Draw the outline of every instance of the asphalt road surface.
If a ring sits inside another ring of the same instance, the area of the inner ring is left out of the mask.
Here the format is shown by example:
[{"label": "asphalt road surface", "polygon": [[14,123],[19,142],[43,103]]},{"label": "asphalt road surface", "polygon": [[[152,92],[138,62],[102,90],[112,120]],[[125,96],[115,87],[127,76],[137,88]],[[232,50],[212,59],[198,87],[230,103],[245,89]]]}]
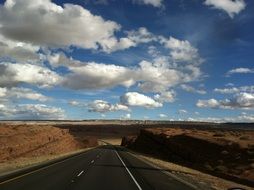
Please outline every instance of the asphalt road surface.
[{"label": "asphalt road surface", "polygon": [[0,183],[0,190],[87,190],[148,190],[152,189],[161,190],[189,190],[194,188],[169,176],[159,169],[153,167],[137,158],[119,146],[106,145],[91,150],[81,154],[62,161],[25,174],[12,178]]}]

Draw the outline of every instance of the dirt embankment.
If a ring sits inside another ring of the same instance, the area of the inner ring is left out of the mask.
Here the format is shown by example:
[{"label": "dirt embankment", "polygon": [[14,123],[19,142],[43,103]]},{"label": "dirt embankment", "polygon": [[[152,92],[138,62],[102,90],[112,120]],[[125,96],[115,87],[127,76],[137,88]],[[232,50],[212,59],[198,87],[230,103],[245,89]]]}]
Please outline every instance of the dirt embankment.
[{"label": "dirt embankment", "polygon": [[34,125],[14,125],[0,124],[0,163],[3,163],[23,157],[36,157],[48,155],[56,155],[70,152],[89,147],[96,146],[97,144],[97,140],[95,137],[79,136],[75,136],[67,129],[61,129],[56,127],[43,125],[44,126]]},{"label": "dirt embankment", "polygon": [[168,129],[159,128],[155,129],[149,129],[141,130],[139,135],[136,137],[124,137],[121,144],[137,151],[151,155],[169,161],[207,172],[214,175],[247,184],[254,184],[254,132],[252,131],[205,130],[187,129]]}]

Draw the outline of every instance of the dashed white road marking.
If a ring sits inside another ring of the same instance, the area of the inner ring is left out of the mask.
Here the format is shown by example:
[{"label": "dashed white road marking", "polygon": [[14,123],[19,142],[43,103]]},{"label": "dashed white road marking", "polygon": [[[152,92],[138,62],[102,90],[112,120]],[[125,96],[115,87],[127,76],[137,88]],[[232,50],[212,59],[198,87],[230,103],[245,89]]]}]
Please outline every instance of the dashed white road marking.
[{"label": "dashed white road marking", "polygon": [[142,190],[141,186],[140,186],[136,180],[127,167],[124,162],[121,158],[117,151],[115,149],[115,152],[121,162],[125,168],[132,179],[136,185],[139,190]]},{"label": "dashed white road marking", "polygon": [[83,174],[84,170],[82,170],[77,176],[79,177]]},{"label": "dashed white road marking", "polygon": [[[27,176],[31,174],[33,174],[37,172],[42,171],[53,166],[60,164],[73,159],[78,157],[82,156],[88,152],[88,150],[84,150],[86,151],[79,153],[81,154],[73,155],[71,156],[66,158],[61,161],[56,162],[40,168],[27,173],[21,175],[7,180],[2,182],[0,182],[0,185],[8,183],[17,179],[19,179],[23,177]],[[92,148],[91,151],[93,150]]]},{"label": "dashed white road marking", "polygon": [[[60,161],[57,161],[51,164],[49,162],[49,165],[45,166],[43,166],[40,168],[27,173],[25,173],[21,175],[7,180],[2,182],[0,182],[0,185],[8,183],[17,179],[19,179],[32,174],[42,171],[56,165],[61,164],[65,162],[69,161],[75,158],[82,156],[88,152],[88,150],[86,150],[76,155],[72,155],[68,157],[62,159],[64,160]],[[91,151],[94,149],[88,149]]]},{"label": "dashed white road marking", "polygon": [[92,160],[91,163],[94,163],[94,160]]}]

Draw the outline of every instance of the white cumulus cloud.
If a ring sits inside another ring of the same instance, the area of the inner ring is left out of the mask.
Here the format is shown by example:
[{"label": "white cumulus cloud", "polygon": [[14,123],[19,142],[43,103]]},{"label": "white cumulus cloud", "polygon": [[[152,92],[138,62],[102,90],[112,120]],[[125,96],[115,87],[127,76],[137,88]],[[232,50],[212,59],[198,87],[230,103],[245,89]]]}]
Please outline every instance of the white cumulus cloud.
[{"label": "white cumulus cloud", "polygon": [[215,92],[223,94],[233,94],[243,92],[254,93],[254,87],[253,85],[251,86],[242,86],[238,87],[224,88],[215,88],[214,91]]},{"label": "white cumulus cloud", "polygon": [[103,113],[107,112],[122,111],[129,111],[129,109],[126,105],[120,104],[113,104],[106,102],[108,101],[100,100],[96,100],[88,104],[88,110],[91,112],[96,112]]},{"label": "white cumulus cloud", "polygon": [[184,114],[188,113],[188,111],[183,109],[179,109],[181,110],[178,110],[178,114]]},{"label": "white cumulus cloud", "polygon": [[120,25],[115,22],[105,20],[101,17],[93,14],[88,10],[78,5],[70,4],[65,4],[61,7],[50,0],[7,0],[4,5],[0,7],[0,18],[1,34],[10,39],[48,47],[64,47],[75,46],[83,48],[96,49],[102,48],[116,40],[114,33],[120,29]]},{"label": "white cumulus cloud", "polygon": [[147,5],[150,5],[156,7],[162,7],[163,5],[163,0],[131,0],[135,3],[143,4]]},{"label": "white cumulus cloud", "polygon": [[175,86],[182,83],[194,81],[201,77],[202,75],[200,68],[192,65],[188,65],[181,68],[176,67],[172,66],[170,62],[153,62],[143,61],[138,65],[140,65],[140,69],[138,71],[141,83],[139,84],[139,88],[144,92],[161,92],[166,91],[171,87]]},{"label": "white cumulus cloud", "polygon": [[204,108],[208,107],[211,108],[232,109],[253,109],[254,107],[254,94],[252,93],[240,92],[242,93],[235,94],[233,98],[229,99],[221,100],[212,99],[206,100],[198,100],[197,104],[195,104],[199,107]]},{"label": "white cumulus cloud", "polygon": [[10,87],[15,86],[19,84],[26,83],[40,86],[41,87],[50,87],[57,84],[61,81],[61,77],[56,73],[45,67],[24,63],[25,64],[17,63],[16,64],[3,62],[1,63],[0,64],[0,87]]},{"label": "white cumulus cloud", "polygon": [[2,98],[3,99],[15,99],[27,99],[41,101],[46,101],[50,99],[42,94],[30,89],[26,88],[21,88],[23,87],[17,88],[18,87],[6,88],[7,87],[1,88],[0,86],[0,102]]},{"label": "white cumulus cloud", "polygon": [[0,103],[0,118],[9,119],[23,119],[36,120],[41,119],[39,120],[58,119],[64,119],[65,117],[65,113],[63,109],[55,107],[49,106],[42,104],[24,104],[12,106],[1,105]]},{"label": "white cumulus cloud", "polygon": [[130,69],[126,67],[116,65],[112,65],[102,64],[92,62],[90,63],[85,64],[75,67],[69,67],[71,73],[66,76],[63,82],[63,85],[74,89],[90,89],[111,88],[120,85],[127,87],[131,86],[136,82],[133,78],[133,71]]},{"label": "white cumulus cloud", "polygon": [[254,69],[246,68],[236,68],[234,69],[233,69],[227,72],[226,75],[227,76],[229,76],[233,74],[243,74],[254,73]]},{"label": "white cumulus cloud", "polygon": [[159,118],[167,118],[169,117],[165,114],[159,114]]},{"label": "white cumulus cloud", "polygon": [[214,8],[222,10],[226,12],[232,18],[237,14],[238,14],[243,10],[245,9],[246,5],[245,1],[243,0],[206,0],[204,3],[205,5],[210,6]]},{"label": "white cumulus cloud", "polygon": [[173,102],[175,101],[176,93],[176,92],[172,90],[170,91],[161,92],[160,94],[156,94],[154,97],[155,100],[161,103],[168,102]]},{"label": "white cumulus cloud", "polygon": [[126,93],[120,97],[120,101],[123,105],[130,106],[138,106],[142,107],[151,108],[162,107],[162,104],[147,96],[136,92],[128,92]]},{"label": "white cumulus cloud", "polygon": [[168,39],[164,37],[160,37],[160,42],[167,48],[171,50],[170,54],[174,61],[181,61],[192,62],[198,64],[202,63],[202,59],[200,59],[198,51],[195,47],[193,47],[189,41],[185,40],[180,40],[173,37],[169,37]]},{"label": "white cumulus cloud", "polygon": [[[116,86],[120,86],[129,87],[134,85],[138,83],[138,87],[144,92],[167,92],[169,88],[177,85],[183,83],[187,83],[198,79],[203,75],[198,66],[187,65],[183,67],[179,67],[172,66],[170,62],[161,62],[157,61],[151,62],[145,61],[141,61],[137,66],[133,67],[120,66],[112,64],[96,63],[94,62],[82,63],[75,60],[70,60],[69,61],[64,60],[65,64],[70,71],[70,73],[66,75],[62,83],[63,86],[74,89],[97,89],[112,88]],[[57,60],[54,64],[58,65]],[[57,55],[56,60],[59,59]]]},{"label": "white cumulus cloud", "polygon": [[233,122],[248,122],[253,123],[254,121],[254,115],[252,114],[242,114],[238,115],[230,117],[220,117],[222,118],[216,117],[203,117],[191,118],[191,117],[186,120],[188,121],[205,122],[214,122],[218,123]]},{"label": "white cumulus cloud", "polygon": [[0,34],[0,58],[4,59],[8,59],[12,61],[23,62],[37,62],[43,59],[43,58],[39,52],[38,54],[39,48],[40,47],[32,45],[28,43],[21,42],[12,40],[10,40],[6,38]]},{"label": "white cumulus cloud", "polygon": [[195,89],[195,88],[191,86],[186,84],[183,84],[179,86],[184,90],[188,92],[202,94],[202,95],[207,93],[206,92],[206,91],[202,89]]}]

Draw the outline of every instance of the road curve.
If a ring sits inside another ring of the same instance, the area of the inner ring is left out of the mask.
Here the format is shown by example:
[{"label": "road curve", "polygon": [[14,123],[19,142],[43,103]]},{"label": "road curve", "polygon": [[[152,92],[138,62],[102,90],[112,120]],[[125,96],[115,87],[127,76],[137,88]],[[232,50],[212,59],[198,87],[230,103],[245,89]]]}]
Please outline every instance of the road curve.
[{"label": "road curve", "polygon": [[150,190],[154,189],[163,190],[191,190],[193,188],[167,175],[159,169],[153,167],[131,155],[126,149],[118,146],[106,145],[88,151],[82,154],[70,158],[55,164],[50,165],[40,169],[5,181],[0,183],[0,189],[3,190],[81,190],[85,189],[92,190],[137,190]]}]

